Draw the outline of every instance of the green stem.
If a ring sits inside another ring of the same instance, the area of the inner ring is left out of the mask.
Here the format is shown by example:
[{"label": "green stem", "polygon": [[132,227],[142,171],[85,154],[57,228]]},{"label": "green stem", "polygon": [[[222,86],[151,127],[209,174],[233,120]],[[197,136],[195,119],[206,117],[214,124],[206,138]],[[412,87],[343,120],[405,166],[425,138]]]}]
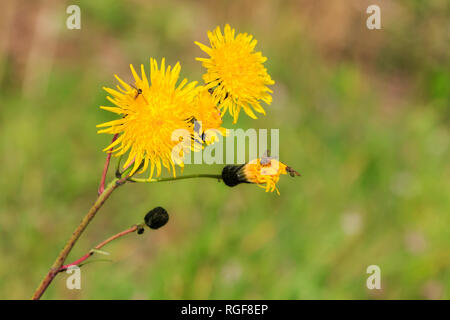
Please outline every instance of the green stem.
[{"label": "green stem", "polygon": [[168,181],[179,180],[194,178],[209,178],[221,180],[223,176],[216,174],[193,174],[189,175],[183,175],[178,177],[174,177],[158,178],[149,180],[149,179],[131,178],[127,179],[132,182],[143,183],[166,182],[164,181]]}]

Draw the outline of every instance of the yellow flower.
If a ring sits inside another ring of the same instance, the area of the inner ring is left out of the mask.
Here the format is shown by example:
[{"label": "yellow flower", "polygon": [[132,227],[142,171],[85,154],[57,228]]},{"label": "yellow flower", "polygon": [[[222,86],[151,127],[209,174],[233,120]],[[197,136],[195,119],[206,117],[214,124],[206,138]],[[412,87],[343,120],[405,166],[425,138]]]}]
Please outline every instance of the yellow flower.
[{"label": "yellow flower", "polygon": [[189,112],[194,123],[194,141],[203,144],[203,143],[210,144],[215,142],[218,138],[218,134],[222,135],[226,135],[226,129],[221,127],[223,120],[222,122],[221,112],[217,107],[210,93],[206,89],[202,88],[196,98],[192,108]]},{"label": "yellow flower", "polygon": [[232,165],[225,166],[222,172],[222,178],[225,184],[231,187],[235,186],[241,183],[249,183],[256,184],[260,187],[265,189],[268,192],[276,191],[278,195],[280,194],[276,185],[279,181],[280,175],[289,173],[292,176],[300,174],[291,168],[275,159],[269,158],[258,158],[240,166]]},{"label": "yellow flower", "polygon": [[[104,88],[111,96],[106,98],[117,107],[103,106],[99,108],[121,115],[121,119],[110,121],[96,126],[99,127],[109,127],[98,131],[98,133],[120,134],[116,140],[103,150],[119,156],[128,152],[128,158],[124,164],[124,168],[133,164],[130,176],[140,168],[139,173],[144,172],[150,164],[150,180],[153,175],[155,167],[159,177],[162,165],[169,170],[172,168],[175,176],[175,164],[183,167],[183,157],[191,147],[188,140],[188,146],[178,150],[178,158],[174,160],[172,156],[172,150],[181,142],[181,138],[173,142],[172,136],[175,130],[183,129],[194,135],[194,125],[191,120],[194,116],[202,122],[202,114],[207,115],[216,109],[214,105],[200,107],[196,106],[201,87],[196,87],[196,82],[189,82],[185,79],[177,86],[181,66],[177,63],[172,70],[171,66],[165,67],[165,59],[162,59],[160,69],[154,59],[150,59],[150,82],[147,78],[143,65],[141,65],[141,78],[130,64],[130,66],[135,82],[135,86],[129,85],[116,76],[122,87],[117,86],[119,91],[108,88]],[[211,123],[211,127],[220,128],[221,120]],[[191,113],[195,109],[201,111],[201,115]]]},{"label": "yellow flower", "polygon": [[274,83],[263,64],[267,59],[259,52],[253,51],[258,41],[252,40],[252,36],[245,33],[240,33],[235,38],[235,31],[227,24],[224,29],[224,36],[218,26],[213,32],[208,32],[208,37],[210,41],[211,47],[195,42],[200,48],[210,56],[210,58],[197,58],[208,71],[203,77],[206,84],[206,88],[211,90],[215,102],[225,115],[228,110],[233,118],[233,123],[236,123],[241,107],[251,117],[256,119],[256,116],[252,110],[252,107],[257,113],[266,114],[260,103],[260,100],[268,104],[272,102],[271,91],[266,85],[273,85]]}]

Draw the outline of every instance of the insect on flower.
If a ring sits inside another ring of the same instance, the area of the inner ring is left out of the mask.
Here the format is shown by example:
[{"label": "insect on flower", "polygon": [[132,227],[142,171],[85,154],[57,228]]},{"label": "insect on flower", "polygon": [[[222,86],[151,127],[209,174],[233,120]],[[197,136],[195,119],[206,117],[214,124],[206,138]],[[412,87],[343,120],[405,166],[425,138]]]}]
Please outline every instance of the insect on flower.
[{"label": "insect on flower", "polygon": [[137,89],[137,92],[134,99],[136,100],[141,93],[142,95],[142,89],[138,88],[140,89]]},{"label": "insect on flower", "polygon": [[291,177],[300,176],[301,176],[301,174],[292,168],[288,166],[287,165],[286,170],[289,174]]},{"label": "insect on flower", "polygon": [[[136,95],[135,93],[134,100],[135,100],[140,96],[138,95],[142,95],[142,89],[140,88],[136,88],[134,85],[130,84],[131,87],[135,89],[133,90],[136,90]],[[145,97],[143,97],[146,102],[148,102],[145,99]]]},{"label": "insect on flower", "polygon": [[260,163],[262,164],[260,165],[265,165],[269,164],[271,159],[270,156],[270,150],[266,150],[266,151],[261,158]]}]

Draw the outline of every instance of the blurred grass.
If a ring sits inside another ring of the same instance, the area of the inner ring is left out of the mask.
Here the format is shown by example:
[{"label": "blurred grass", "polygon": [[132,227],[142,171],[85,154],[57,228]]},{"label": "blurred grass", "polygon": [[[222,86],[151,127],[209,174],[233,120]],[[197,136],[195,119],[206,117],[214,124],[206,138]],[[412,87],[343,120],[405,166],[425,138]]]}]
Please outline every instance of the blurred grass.
[{"label": "blurred grass", "polygon": [[[82,30],[65,30],[65,6],[51,2],[8,2],[6,6],[0,60],[0,153],[2,161],[0,196],[0,299],[28,298],[95,197],[105,155],[101,151],[111,137],[96,134],[95,125],[113,118],[97,106],[107,103],[101,86],[115,86],[114,72],[129,80],[128,63],[148,65],[149,56],[182,64],[182,75],[200,81],[203,68],[194,58],[203,54],[192,41],[206,42],[206,31],[228,22],[241,31],[253,34],[267,59],[266,65],[275,83],[273,104],[267,107],[267,116],[254,121],[242,115],[237,127],[280,128],[280,159],[302,173],[299,179],[282,178],[279,185],[281,196],[266,193],[252,184],[230,189],[212,180],[191,180],[151,185],[128,185],[114,193],[73,250],[69,260],[75,259],[103,239],[141,220],[147,210],[159,205],[167,209],[172,219],[161,231],[129,236],[107,247],[113,262],[91,263],[82,269],[82,291],[68,291],[65,286],[66,275],[59,275],[44,298],[167,299],[173,298],[210,299],[273,299],[450,298],[450,240],[448,228],[450,224],[449,83],[448,35],[449,7],[446,1],[406,1],[382,2],[382,31],[370,31],[365,28],[365,9],[371,2],[350,0],[347,6],[325,1],[281,1],[191,2],[141,2],[80,1]],[[366,266],[373,264],[381,266],[382,291],[366,290]],[[216,172],[219,167],[191,165],[184,172]],[[30,19],[13,19],[20,13]]]}]

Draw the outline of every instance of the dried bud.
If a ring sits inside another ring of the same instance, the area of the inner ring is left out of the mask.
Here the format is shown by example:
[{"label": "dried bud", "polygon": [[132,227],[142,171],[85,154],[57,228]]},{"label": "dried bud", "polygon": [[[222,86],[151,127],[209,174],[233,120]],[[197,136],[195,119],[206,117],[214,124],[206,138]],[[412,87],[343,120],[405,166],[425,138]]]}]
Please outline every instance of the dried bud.
[{"label": "dried bud", "polygon": [[140,235],[144,233],[145,230],[143,226],[141,225],[139,225],[136,231],[138,235],[139,234]]},{"label": "dried bud", "polygon": [[157,229],[163,226],[168,222],[169,218],[169,216],[167,212],[164,208],[160,207],[156,207],[148,212],[145,217],[145,224],[152,229]]}]

